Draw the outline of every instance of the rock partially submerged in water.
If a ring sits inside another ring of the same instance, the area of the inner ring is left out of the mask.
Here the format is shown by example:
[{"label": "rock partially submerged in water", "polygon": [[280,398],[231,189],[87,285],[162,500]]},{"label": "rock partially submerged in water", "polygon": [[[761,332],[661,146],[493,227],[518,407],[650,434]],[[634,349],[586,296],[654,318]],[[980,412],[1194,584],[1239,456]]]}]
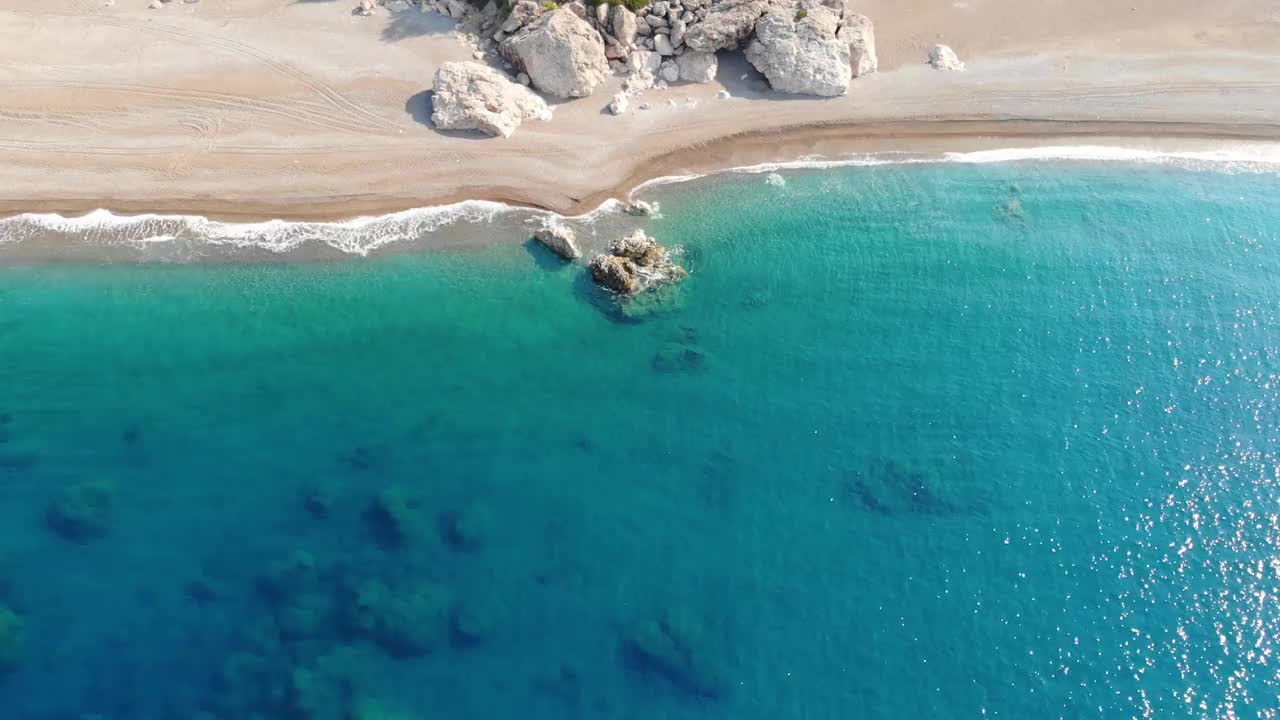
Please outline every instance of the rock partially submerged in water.
[{"label": "rock partially submerged in water", "polygon": [[661,284],[680,281],[687,275],[686,271],[672,260],[668,250],[640,229],[630,235],[615,241],[611,246],[608,253],[597,255],[589,265],[595,282],[606,289],[622,295],[633,296],[645,290]]},{"label": "rock partially submerged in water", "polygon": [[525,119],[550,120],[552,113],[545,101],[527,88],[509,79],[500,72],[479,63],[468,62],[446,62],[439,67],[434,78],[431,121],[438,129],[455,130],[478,130],[487,134],[510,137]]},{"label": "rock partially submerged in water", "polygon": [[644,217],[654,215],[657,209],[655,205],[646,201],[640,200],[635,200],[625,204],[623,209],[626,214],[637,217]]},{"label": "rock partially submerged in water", "polygon": [[535,231],[534,238],[538,242],[566,260],[573,260],[581,257],[581,252],[576,242],[576,234],[572,227],[561,223],[554,223]]},{"label": "rock partially submerged in water", "polygon": [[110,529],[114,491],[109,483],[89,481],[76,484],[64,489],[47,509],[45,517],[46,525],[58,535],[73,542],[85,543],[105,535]]}]

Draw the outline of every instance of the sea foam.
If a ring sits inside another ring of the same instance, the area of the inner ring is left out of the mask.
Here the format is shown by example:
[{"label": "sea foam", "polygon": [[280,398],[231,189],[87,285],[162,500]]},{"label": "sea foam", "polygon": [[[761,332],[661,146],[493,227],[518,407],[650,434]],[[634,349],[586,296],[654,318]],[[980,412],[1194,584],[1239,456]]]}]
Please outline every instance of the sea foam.
[{"label": "sea foam", "polygon": [[[31,240],[80,243],[99,248],[143,249],[173,243],[284,254],[310,246],[328,248],[346,255],[366,256],[388,245],[421,239],[430,234],[453,226],[504,223],[532,228],[557,220],[573,221],[578,227],[591,226],[598,217],[621,214],[622,202],[613,198],[582,215],[562,216],[550,211],[481,200],[415,208],[388,214],[328,222],[273,220],[258,222],[222,222],[198,215],[116,214],[102,208],[73,218],[54,213],[25,213],[0,220],[0,245]],[[1168,165],[1189,169],[1228,172],[1280,172],[1280,144],[1243,143],[1200,150],[1175,150],[1107,145],[1071,145],[997,149],[935,154],[888,152],[853,155],[844,158],[804,157],[792,161],[764,163],[702,173],[654,177],[633,188],[629,197],[653,187],[688,182],[715,175],[746,174],[775,174],[786,171],[933,163],[967,163],[974,164],[1049,161],[1113,162]]]}]

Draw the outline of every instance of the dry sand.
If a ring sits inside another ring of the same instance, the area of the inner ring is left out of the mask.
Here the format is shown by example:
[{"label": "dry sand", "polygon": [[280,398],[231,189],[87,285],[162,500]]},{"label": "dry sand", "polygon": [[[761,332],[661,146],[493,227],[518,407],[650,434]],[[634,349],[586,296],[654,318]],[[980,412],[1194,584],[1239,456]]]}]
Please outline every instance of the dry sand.
[{"label": "dry sand", "polygon": [[[197,213],[227,218],[337,218],[478,197],[578,212],[649,177],[814,154],[832,156],[856,150],[921,150],[1126,137],[1280,140],[1280,7],[1271,0],[1046,0],[1034,3],[1016,0],[866,0],[861,8],[876,21],[882,72],[855,80],[846,97],[807,100],[770,93],[741,57],[723,59],[718,84],[654,90],[638,101],[652,106],[615,119],[603,111],[613,89],[557,107],[554,121],[526,124],[509,140],[437,132],[429,126],[426,91],[438,63],[471,57],[447,19],[410,9],[357,18],[347,0],[177,0],[151,11],[143,0],[0,0],[0,215],[33,210],[75,212],[93,209]],[[965,73],[938,73],[923,65],[926,49],[937,41],[952,44],[969,65]]]}]

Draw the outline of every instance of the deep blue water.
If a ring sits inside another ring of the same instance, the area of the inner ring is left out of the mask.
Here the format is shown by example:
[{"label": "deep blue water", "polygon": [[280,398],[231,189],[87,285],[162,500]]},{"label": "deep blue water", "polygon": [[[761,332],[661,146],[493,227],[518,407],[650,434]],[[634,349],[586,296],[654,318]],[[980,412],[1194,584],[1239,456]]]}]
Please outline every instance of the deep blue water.
[{"label": "deep blue water", "polygon": [[522,245],[325,263],[234,265],[49,265],[0,268],[0,707],[4,718],[349,720],[379,718],[1277,718],[1280,699],[1280,178],[1149,166],[1013,164],[893,166],[793,172],[781,187],[758,176],[658,188],[664,214],[647,229],[683,251],[691,276],[657,315],[621,323],[576,267]]}]

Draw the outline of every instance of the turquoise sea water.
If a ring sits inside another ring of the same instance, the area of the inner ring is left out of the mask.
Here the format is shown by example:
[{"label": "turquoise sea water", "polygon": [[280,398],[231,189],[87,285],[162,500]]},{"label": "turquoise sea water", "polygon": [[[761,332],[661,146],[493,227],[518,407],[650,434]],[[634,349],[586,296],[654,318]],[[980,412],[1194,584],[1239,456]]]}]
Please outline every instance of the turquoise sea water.
[{"label": "turquoise sea water", "polygon": [[862,167],[712,180],[657,188],[664,214],[647,229],[683,252],[692,274],[666,309],[642,322],[621,322],[577,268],[524,245],[324,263],[236,265],[43,265],[0,268],[0,609],[0,707],[4,718],[347,720],[351,718],[1277,718],[1280,699],[1280,178],[1149,166],[1019,163]]}]

